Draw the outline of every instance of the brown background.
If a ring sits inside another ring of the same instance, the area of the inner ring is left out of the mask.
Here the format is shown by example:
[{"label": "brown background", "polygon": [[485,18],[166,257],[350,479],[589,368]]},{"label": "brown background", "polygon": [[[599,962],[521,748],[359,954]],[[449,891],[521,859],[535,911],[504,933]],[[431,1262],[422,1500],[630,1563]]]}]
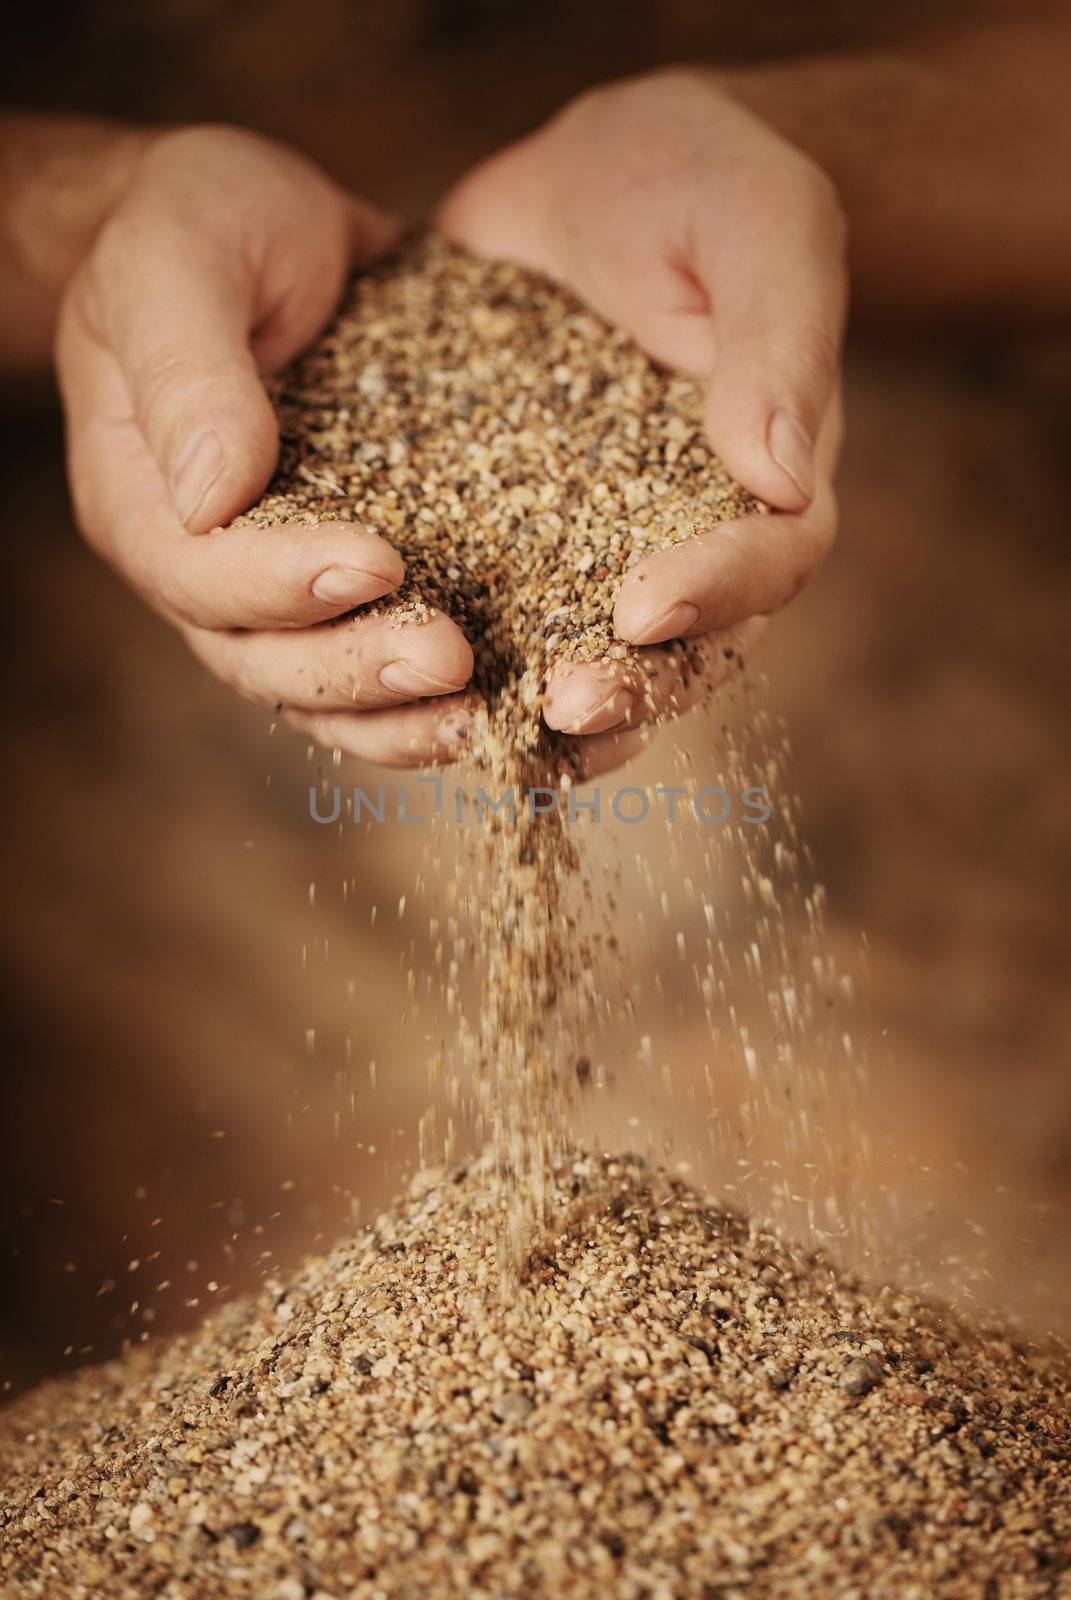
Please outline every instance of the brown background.
[{"label": "brown background", "polygon": [[[442,1029],[432,1004],[406,1015],[404,973],[411,940],[420,966],[437,883],[412,893],[421,849],[398,832],[338,837],[307,822],[305,747],[204,677],[173,638],[77,542],[66,506],[59,421],[50,397],[7,392],[2,433],[6,775],[2,834],[5,1157],[0,1175],[0,1376],[12,1382],[197,1316],[214,1295],[282,1266],[394,1191],[414,1153],[428,1057]],[[824,1137],[849,1160],[871,1133],[877,1273],[908,1251],[918,1281],[1068,1326],[1067,1200],[1071,1190],[1071,1095],[1066,967],[1071,777],[1066,711],[1069,342],[1061,333],[1028,344],[984,330],[921,329],[894,339],[856,333],[849,358],[842,539],[828,568],[771,633],[766,701],[787,720],[815,870],[829,888],[829,944],[844,969],[857,969],[862,934],[870,950],[850,1027],[871,1068],[863,1103],[835,1091]],[[879,37],[866,8],[841,3],[524,5],[497,0],[384,5],[104,1],[26,16],[5,70],[8,101],[150,120],[228,118],[290,139],[361,190],[416,217],[467,162],[535,123],[582,85],[664,60],[741,60]],[[675,959],[675,932],[697,914],[680,886],[688,871],[715,873],[707,888],[730,908],[740,893],[732,859],[709,868],[693,835],[676,846],[654,827],[642,836],[647,868],[671,889],[671,919],[659,919],[619,829],[592,840],[597,859],[622,863],[622,920],[648,916],[625,973],[672,1084],[637,1064],[634,1038],[597,1042],[617,1082],[585,1112],[593,1139],[677,1131],[673,1152],[712,1182],[755,1197],[732,1162],[746,1146],[748,1092],[731,1052],[711,1041]],[[767,1115],[750,1152],[777,1160],[783,1124]],[[689,738],[714,771],[714,723],[689,723]],[[935,13],[923,4],[898,8],[897,31]],[[714,1102],[725,1137],[716,1148],[701,1134]],[[636,781],[656,780],[668,755],[650,752]]]}]

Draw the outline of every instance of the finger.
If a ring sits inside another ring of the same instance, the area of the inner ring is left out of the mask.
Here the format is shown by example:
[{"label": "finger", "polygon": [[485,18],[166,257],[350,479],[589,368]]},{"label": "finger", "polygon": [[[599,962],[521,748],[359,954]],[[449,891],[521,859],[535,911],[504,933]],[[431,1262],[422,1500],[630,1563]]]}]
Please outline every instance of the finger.
[{"label": "finger", "polygon": [[[674,685],[669,677],[655,693],[648,720],[638,719],[634,725],[578,738],[575,748],[579,781],[588,781],[621,767],[636,759],[656,736],[659,727],[706,706],[715,690],[722,697],[732,693],[736,683],[745,681],[746,667],[768,624],[766,619],[756,618],[730,632],[697,642],[700,653],[698,666],[686,683]],[[682,738],[679,731],[675,737],[678,747]],[[703,737],[709,737],[709,726]]]},{"label": "finger", "polygon": [[461,694],[399,707],[359,713],[319,714],[289,709],[283,713],[286,721],[318,744],[374,764],[401,768],[420,767],[457,761],[467,754],[475,740],[476,714],[482,704],[477,696]]},{"label": "finger", "polygon": [[713,323],[713,363],[706,381],[705,412],[709,440],[733,476],[749,490],[776,508],[798,512],[811,501],[817,485],[815,441],[835,386],[846,307],[845,228],[832,188],[817,170],[802,162],[779,170],[769,186],[739,195],[733,209],[733,227],[727,228],[701,207],[701,194],[696,194],[695,247],[698,276],[708,296]]},{"label": "finger", "polygon": [[639,651],[633,661],[568,664],[555,669],[549,677],[543,703],[543,718],[552,729],[586,738],[613,731],[623,733],[647,724],[670,720],[713,692],[730,677],[740,674],[766,625],[764,619],[754,618],[738,627],[711,634],[701,641],[702,651],[660,646]]},{"label": "finger", "polygon": [[405,575],[403,561],[386,541],[351,522],[218,529],[195,537],[179,522],[160,471],[133,416],[129,395],[116,359],[85,326],[73,305],[62,313],[57,349],[59,373],[67,417],[67,445],[72,491],[78,520],[91,544],[171,620],[207,628],[269,628],[315,624],[392,591]]},{"label": "finger", "polygon": [[277,424],[250,349],[249,334],[255,320],[253,285],[217,242],[191,233],[180,219],[139,213],[132,218],[122,217],[103,231],[95,254],[71,286],[71,300],[80,320],[115,357],[124,380],[134,418],[165,480],[177,520],[198,533],[229,519],[257,499],[272,473],[278,449]]},{"label": "finger", "polygon": [[828,469],[839,442],[839,415],[835,406],[824,423],[819,442],[819,480],[815,495],[804,512],[757,514],[724,523],[646,559],[627,574],[617,594],[613,624],[619,637],[634,644],[650,644],[676,637],[693,637],[735,625],[753,616],[771,614],[795,596],[828,552],[836,531],[836,504]]},{"label": "finger", "polygon": [[615,605],[614,628],[620,637],[634,644],[650,644],[677,637],[692,638],[731,626],[751,616],[772,613],[794,597],[830,546],[833,529],[832,494],[823,488],[807,512],[798,516],[788,513],[758,514],[726,523],[648,559],[625,577]]},{"label": "finger", "polygon": [[318,712],[370,710],[398,706],[408,701],[457,693],[467,685],[473,666],[472,651],[459,628],[442,614],[425,623],[400,625],[386,613],[350,617],[312,629],[270,632],[226,633],[187,628],[186,637],[196,655],[216,674],[245,697],[262,703]]}]

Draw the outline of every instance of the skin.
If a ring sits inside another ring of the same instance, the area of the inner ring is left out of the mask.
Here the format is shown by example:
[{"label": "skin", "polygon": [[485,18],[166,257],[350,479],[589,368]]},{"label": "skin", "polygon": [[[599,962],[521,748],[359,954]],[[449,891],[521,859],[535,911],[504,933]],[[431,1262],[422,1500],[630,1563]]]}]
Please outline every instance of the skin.
[{"label": "skin", "polygon": [[[277,707],[310,737],[378,762],[409,765],[456,756],[472,735],[471,648],[447,617],[399,630],[349,611],[392,590],[403,578],[403,562],[384,540],[346,524],[255,531],[225,526],[264,489],[278,442],[262,379],[313,340],[332,312],[348,270],[391,243],[395,224],[292,153],[238,130],[202,128],[145,137],[80,127],[83,157],[77,217],[53,199],[48,216],[23,223],[23,237],[62,239],[29,276],[58,294],[56,365],[66,413],[71,491],[85,538],[185,638],[203,663],[244,696]],[[829,477],[835,448],[835,361],[843,311],[843,229],[829,182],[790,147],[699,79],[684,75],[619,86],[585,97],[539,134],[482,169],[449,196],[440,221],[479,248],[505,251],[566,279],[609,316],[628,323],[659,360],[703,373],[712,365],[712,295],[723,303],[720,362],[707,399],[711,428],[741,479],[787,514],[742,522],[680,570],[669,560],[625,583],[615,619],[622,636],[643,643],[727,628],[786,599],[828,547],[834,525]],[[549,725],[596,735],[639,722],[635,684],[592,667],[552,682],[545,711]],[[807,272],[770,270],[762,293],[746,282],[764,258],[769,206],[782,204]],[[606,270],[653,194],[667,194],[642,247],[620,256],[620,284]],[[525,206],[497,233],[486,221],[517,180],[528,186],[532,225],[524,235]],[[663,709],[684,705],[674,660],[660,655],[654,690]],[[593,765],[624,756],[629,746],[616,738],[592,747]],[[748,249],[720,258],[728,216]],[[95,175],[103,213],[94,225],[85,176]],[[599,171],[617,148],[616,181],[601,186]],[[564,229],[553,236],[541,223],[556,208]],[[572,165],[575,181],[559,194],[556,173]],[[606,186],[603,208],[593,212],[591,195]],[[48,143],[48,125],[30,124],[39,142]],[[55,159],[40,163],[55,190]]]},{"label": "skin", "polygon": [[[225,128],[166,134],[142,151],[127,187],[64,293],[57,335],[57,368],[67,416],[69,469],[76,514],[86,538],[186,639],[199,660],[240,693],[260,703],[285,706],[299,721],[309,710],[377,713],[463,689],[472,671],[472,653],[460,630],[447,617],[399,629],[376,617],[350,616],[336,626],[323,625],[395,588],[404,576],[403,561],[386,541],[349,523],[255,529],[225,526],[261,493],[273,469],[279,440],[263,380],[313,340],[333,311],[348,271],[392,242],[396,226],[384,215],[347,195],[302,159],[255,137]],[[426,734],[455,748],[456,724],[427,723]]]},{"label": "skin", "polygon": [[[313,729],[312,710],[370,717],[372,753],[402,749],[390,715],[405,706],[429,756],[455,753],[466,735],[465,714],[441,698],[464,688],[472,672],[472,649],[447,617],[399,629],[348,611],[394,590],[405,574],[402,560],[386,541],[349,523],[261,530],[225,526],[263,491],[277,458],[277,430],[262,379],[313,341],[332,313],[349,271],[393,242],[397,225],[293,153],[249,134],[224,128],[189,129],[148,138],[68,127],[59,142],[33,122],[18,131],[39,156],[37,189],[12,195],[14,224],[0,256],[0,281],[47,332],[48,288],[56,293],[55,360],[66,416],[69,474],[76,516],[87,541],[184,637],[200,660],[237,691]],[[86,193],[95,183],[104,214],[94,219]]]},{"label": "skin", "polygon": [[[1061,11],[1022,4],[1012,24],[928,39],[894,53],[845,53],[724,74],[676,70],[592,91],[457,184],[437,218],[458,240],[547,270],[632,334],[658,360],[702,379],[710,442],[739,480],[773,507],[771,516],[743,519],[645,562],[623,582],[613,620],[620,636],[641,647],[680,637],[709,638],[715,667],[729,641],[748,650],[768,616],[795,595],[828,551],[836,525],[832,481],[840,439],[838,364],[846,295],[846,243],[856,306],[871,317],[1065,318],[1071,308],[1071,212],[1055,204],[1071,164],[1071,111],[1063,78],[1071,27]],[[224,527],[267,483],[277,439],[262,380],[314,339],[330,315],[348,271],[390,243],[395,224],[289,151],[235,129],[196,128],[153,135],[65,118],[0,119],[0,359],[21,372],[44,364],[52,338],[67,418],[72,496],[85,537],[185,637],[201,660],[245,696],[278,707],[308,736],[375,761],[407,766],[455,756],[473,735],[470,646],[447,618],[396,631],[351,610],[398,585],[403,563],[386,542],[346,524],[250,531]],[[627,758],[647,713],[634,680],[617,668],[587,665],[554,675],[545,700],[547,723],[583,734],[591,771]],[[656,654],[655,708],[676,712],[687,703],[672,652]]]},{"label": "skin", "polygon": [[[613,616],[617,636],[637,646],[724,633],[791,600],[826,555],[836,530],[832,477],[839,441],[838,365],[846,302],[845,224],[832,184],[818,168],[700,73],[673,72],[599,89],[580,98],[539,132],[488,161],[449,194],[437,219],[446,232],[479,252],[512,257],[562,280],[611,322],[626,327],[657,362],[703,380],[708,438],[738,481],[773,507],[775,515],[742,518],[636,566],[621,584]],[[543,715],[551,728],[587,736],[631,727],[684,706],[678,676],[660,670],[652,696],[642,696],[629,672],[608,664],[561,668],[548,683]]]}]

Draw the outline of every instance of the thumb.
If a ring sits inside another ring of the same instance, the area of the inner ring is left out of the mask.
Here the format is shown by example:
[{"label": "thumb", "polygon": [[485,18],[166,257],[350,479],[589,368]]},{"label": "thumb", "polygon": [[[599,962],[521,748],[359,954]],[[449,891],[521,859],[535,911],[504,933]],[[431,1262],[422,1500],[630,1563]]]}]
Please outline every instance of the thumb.
[{"label": "thumb", "polygon": [[342,203],[322,218],[318,237],[298,251],[275,249],[270,236],[253,252],[238,227],[202,229],[152,204],[110,223],[71,291],[82,320],[112,352],[124,379],[134,416],[167,484],[178,519],[196,534],[228,521],[261,493],[274,468],[278,445],[276,418],[263,386],[251,339],[265,367],[287,360],[314,337],[337,303],[352,253],[352,219]]},{"label": "thumb", "polygon": [[816,171],[779,195],[764,193],[731,231],[699,240],[699,273],[709,300],[713,326],[713,364],[706,383],[705,414],[710,442],[736,480],[777,509],[799,512],[815,494],[815,439],[836,385],[846,304],[845,239],[839,208],[825,180]]},{"label": "thumb", "polygon": [[98,249],[71,288],[74,314],[115,356],[139,428],[166,481],[178,519],[196,533],[226,521],[260,493],[273,470],[278,444],[275,417],[260,379],[247,336],[254,317],[254,287],[226,256],[219,239],[207,240],[176,221],[152,216],[114,224],[101,238]]}]

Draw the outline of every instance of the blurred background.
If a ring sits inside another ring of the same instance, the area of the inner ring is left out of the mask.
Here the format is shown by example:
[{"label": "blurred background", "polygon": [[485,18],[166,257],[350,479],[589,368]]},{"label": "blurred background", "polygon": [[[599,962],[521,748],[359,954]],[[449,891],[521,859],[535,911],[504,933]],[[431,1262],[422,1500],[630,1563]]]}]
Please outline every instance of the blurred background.
[{"label": "blurred background", "polygon": [[[405,974],[427,963],[427,923],[442,890],[434,855],[406,829],[336,832],[309,824],[306,786],[331,764],[209,679],[167,631],[78,542],[66,503],[60,419],[51,393],[8,384],[0,427],[6,767],[0,837],[4,1143],[0,1171],[0,1379],[14,1389],[50,1370],[114,1352],[124,1340],[189,1324],[215,1299],[286,1267],[395,1193],[416,1159],[418,1119],[430,1099],[426,1067],[443,1034],[433,998],[411,1008]],[[1071,1091],[1066,919],[1071,878],[1071,750],[1067,722],[1071,339],[1051,333],[1027,341],[980,328],[855,336],[849,354],[841,542],[826,570],[770,632],[762,700],[786,725],[814,874],[828,889],[827,947],[856,977],[851,1032],[870,1074],[861,1098],[827,1109],[827,1140],[875,1151],[868,1170],[886,1233],[868,1268],[904,1272],[935,1292],[968,1292],[984,1312],[1017,1309],[1033,1327],[1071,1327]],[[0,76],[6,103],[145,121],[228,119],[291,141],[361,192],[416,218],[471,161],[531,127],[584,85],[663,62],[699,59],[730,63],[883,40],[978,7],[905,2],[884,17],[846,0],[719,1],[396,0],[390,7],[333,0],[104,1],[22,9]],[[614,980],[636,989],[653,1058],[622,1039],[601,1041],[584,1122],[592,1141],[649,1137],[745,1204],[748,1150],[778,1161],[777,1118],[756,1131],[736,1054],[713,1039],[676,952],[676,933],[702,914],[678,883],[708,873],[706,892],[730,908],[741,896],[739,862],[708,862],[703,843],[649,825],[641,848],[604,828],[593,845],[618,884],[634,964]],[[687,724],[688,739],[715,771],[719,713]],[[653,915],[647,875],[669,890],[670,913]],[[380,782],[348,762],[338,781]],[[657,751],[634,781],[656,781]]]}]

